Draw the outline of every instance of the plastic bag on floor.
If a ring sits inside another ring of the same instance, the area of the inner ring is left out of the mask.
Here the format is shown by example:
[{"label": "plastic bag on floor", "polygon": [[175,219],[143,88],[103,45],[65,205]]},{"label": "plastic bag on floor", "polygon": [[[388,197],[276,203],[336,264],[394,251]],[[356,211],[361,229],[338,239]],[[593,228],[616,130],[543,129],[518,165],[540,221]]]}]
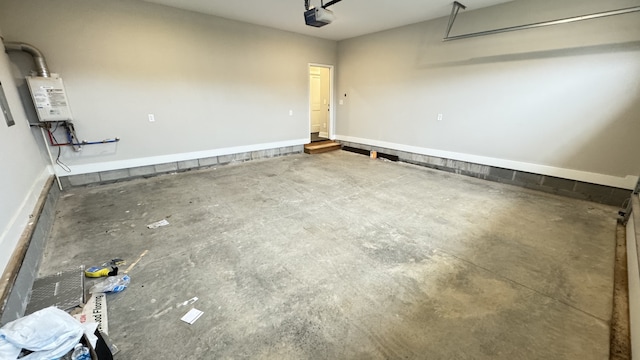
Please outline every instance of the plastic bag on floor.
[{"label": "plastic bag on floor", "polygon": [[0,359],[15,360],[23,348],[34,352],[20,359],[23,360],[36,360],[57,359],[69,352],[79,342],[84,330],[80,323],[67,313],[55,307],[49,307],[9,323],[0,328]]},{"label": "plastic bag on floor", "polygon": [[120,275],[108,277],[108,278],[93,285],[90,290],[90,293],[103,293],[110,292],[115,293],[123,291],[127,287],[130,282],[130,276],[126,275]]}]

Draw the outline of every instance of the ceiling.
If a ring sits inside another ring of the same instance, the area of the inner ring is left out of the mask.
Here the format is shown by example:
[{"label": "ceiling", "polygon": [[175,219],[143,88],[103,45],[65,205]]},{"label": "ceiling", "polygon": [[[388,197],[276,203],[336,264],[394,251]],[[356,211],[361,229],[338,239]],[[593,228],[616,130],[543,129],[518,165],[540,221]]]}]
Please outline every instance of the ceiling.
[{"label": "ceiling", "polygon": [[[344,0],[331,6],[336,18],[333,23],[321,28],[307,27],[304,22],[304,0],[144,0],[144,1],[221,17],[332,40],[340,40],[450,15],[453,0]],[[467,7],[467,11],[508,2],[513,0],[460,0]],[[320,7],[320,0],[310,0],[310,5]]]}]

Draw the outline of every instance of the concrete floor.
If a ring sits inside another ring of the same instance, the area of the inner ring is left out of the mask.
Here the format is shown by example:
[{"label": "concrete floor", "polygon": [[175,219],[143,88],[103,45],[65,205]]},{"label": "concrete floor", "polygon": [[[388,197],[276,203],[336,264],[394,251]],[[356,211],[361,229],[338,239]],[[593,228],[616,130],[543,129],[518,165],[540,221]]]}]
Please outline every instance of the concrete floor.
[{"label": "concrete floor", "polygon": [[[295,155],[102,186],[70,189],[59,202],[53,237],[48,243],[41,274],[47,274],[79,264],[93,265],[118,256],[133,262],[147,248],[149,252],[130,273],[133,282],[123,293],[108,295],[110,337],[122,349],[116,359],[607,359],[609,354],[609,322],[611,318],[616,208],[422,168],[339,151],[320,155]],[[175,305],[196,296],[200,299],[193,305],[205,313],[193,326],[179,321],[189,308]],[[166,217],[170,226],[150,230],[146,225]]]}]

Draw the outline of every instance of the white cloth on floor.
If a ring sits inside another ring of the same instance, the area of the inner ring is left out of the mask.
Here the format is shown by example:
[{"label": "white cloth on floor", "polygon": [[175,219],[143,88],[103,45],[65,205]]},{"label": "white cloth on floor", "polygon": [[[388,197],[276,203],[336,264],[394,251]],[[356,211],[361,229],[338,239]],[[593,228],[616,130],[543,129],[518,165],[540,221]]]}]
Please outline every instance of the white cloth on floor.
[{"label": "white cloth on floor", "polygon": [[38,311],[9,323],[0,328],[0,359],[16,360],[22,348],[34,352],[20,359],[23,360],[37,360],[58,359],[71,350],[79,341],[84,331],[82,325],[69,314],[55,307],[50,307]]}]

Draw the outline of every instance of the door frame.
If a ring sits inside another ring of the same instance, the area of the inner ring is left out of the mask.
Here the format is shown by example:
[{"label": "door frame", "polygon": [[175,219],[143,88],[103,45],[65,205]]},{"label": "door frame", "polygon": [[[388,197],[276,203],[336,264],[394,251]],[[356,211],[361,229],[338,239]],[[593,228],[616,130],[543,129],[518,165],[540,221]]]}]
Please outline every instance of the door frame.
[{"label": "door frame", "polygon": [[307,69],[307,79],[308,87],[307,85],[308,95],[307,99],[308,117],[308,122],[307,120],[309,141],[310,141],[311,127],[311,81],[310,79],[311,67],[321,67],[329,69],[330,92],[329,99],[329,132],[328,130],[329,139],[335,140],[336,136],[335,127],[335,105],[334,101],[335,93],[335,82],[334,65],[315,63],[309,63]]}]

